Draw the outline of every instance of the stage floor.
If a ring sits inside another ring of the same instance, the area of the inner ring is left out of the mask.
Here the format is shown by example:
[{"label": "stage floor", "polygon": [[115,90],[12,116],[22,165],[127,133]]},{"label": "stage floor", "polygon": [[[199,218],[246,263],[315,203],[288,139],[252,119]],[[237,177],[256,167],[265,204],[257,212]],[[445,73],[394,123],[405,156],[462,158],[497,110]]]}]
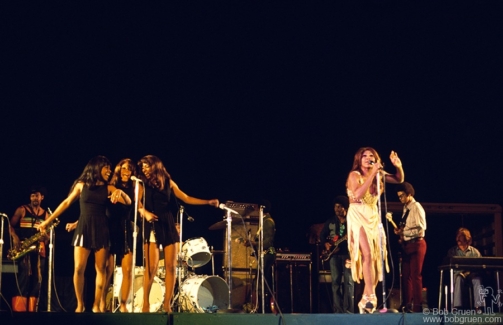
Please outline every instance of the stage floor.
[{"label": "stage floor", "polygon": [[221,313],[175,313],[171,314],[161,313],[131,313],[125,314],[117,313],[95,314],[87,312],[80,314],[56,312],[22,313],[13,313],[2,311],[0,315],[0,324],[5,325],[32,324],[43,325],[65,324],[80,325],[170,325],[193,325],[197,324],[206,325],[294,325],[318,325],[335,324],[340,325],[349,324],[353,325],[358,324],[372,325],[377,324],[465,324],[503,324],[503,314],[458,314],[437,315],[421,313],[404,314],[392,313],[379,313],[363,315],[355,314],[285,314],[281,315],[269,314]]}]

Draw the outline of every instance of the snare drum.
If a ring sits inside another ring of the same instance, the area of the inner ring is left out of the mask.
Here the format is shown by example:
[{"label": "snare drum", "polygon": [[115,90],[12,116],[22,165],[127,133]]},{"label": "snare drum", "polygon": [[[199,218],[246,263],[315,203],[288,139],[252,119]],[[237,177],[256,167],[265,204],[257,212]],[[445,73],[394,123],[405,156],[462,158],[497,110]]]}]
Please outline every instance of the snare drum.
[{"label": "snare drum", "polygon": [[193,267],[200,267],[208,263],[211,259],[212,255],[210,251],[207,243],[205,239],[201,237],[197,238],[193,238],[185,241],[182,247],[182,259],[186,262],[188,266]]},{"label": "snare drum", "polygon": [[181,308],[183,312],[205,313],[211,313],[228,308],[229,292],[227,283],[220,276],[212,276],[198,275],[190,277],[183,282],[180,290],[181,296]]}]

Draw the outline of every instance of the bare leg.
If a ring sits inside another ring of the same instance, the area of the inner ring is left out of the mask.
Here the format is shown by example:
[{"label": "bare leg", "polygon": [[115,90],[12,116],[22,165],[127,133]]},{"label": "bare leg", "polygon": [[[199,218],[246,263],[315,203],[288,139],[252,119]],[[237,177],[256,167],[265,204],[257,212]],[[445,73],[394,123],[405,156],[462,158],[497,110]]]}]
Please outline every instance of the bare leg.
[{"label": "bare leg", "polygon": [[169,245],[164,248],[165,266],[166,271],[165,280],[165,289],[164,306],[164,310],[169,313],[173,312],[172,311],[171,306],[171,300],[173,296],[176,279],[177,254],[178,252],[179,243]]},{"label": "bare leg", "polygon": [[106,273],[105,284],[103,288],[102,297],[100,303],[100,310],[103,312],[107,312],[106,307],[106,298],[111,282],[115,267],[114,260],[114,256],[108,253],[108,257],[106,263]]},{"label": "bare leg", "polygon": [[377,299],[375,293],[375,271],[372,265],[372,255],[367,236],[363,228],[360,228],[360,233],[359,244],[362,256],[362,263],[364,283],[364,290],[362,299],[358,305],[361,314],[364,310],[367,312],[371,313],[375,310],[377,303]]},{"label": "bare leg", "polygon": [[364,283],[364,290],[363,294],[369,295],[374,294],[375,273],[372,264],[372,258],[370,248],[368,241],[367,236],[363,228],[360,228],[360,240],[359,244],[362,255],[362,263]]},{"label": "bare leg", "polygon": [[131,287],[132,269],[132,253],[130,252],[124,256],[121,263],[121,265],[123,274],[121,287],[120,308],[120,312],[127,312],[127,302],[130,292]]},{"label": "bare leg", "polygon": [[143,303],[142,312],[150,312],[150,307],[149,298],[155,274],[157,273],[158,266],[159,260],[159,249],[156,243],[149,243],[144,244],[145,254],[145,263],[146,265],[144,274],[143,285]]},{"label": "bare leg", "polygon": [[101,308],[101,302],[103,297],[103,293],[106,282],[107,275],[106,274],[106,265],[109,254],[109,248],[101,248],[95,252],[95,268],[96,272],[95,295],[92,311],[96,313],[99,312],[104,312],[104,305],[102,310]]},{"label": "bare leg", "polygon": [[89,254],[90,254],[90,250],[82,247],[74,246],[74,272],[73,279],[77,302],[77,306],[75,312],[80,313],[84,311],[84,300],[83,296],[84,284],[84,274]]}]

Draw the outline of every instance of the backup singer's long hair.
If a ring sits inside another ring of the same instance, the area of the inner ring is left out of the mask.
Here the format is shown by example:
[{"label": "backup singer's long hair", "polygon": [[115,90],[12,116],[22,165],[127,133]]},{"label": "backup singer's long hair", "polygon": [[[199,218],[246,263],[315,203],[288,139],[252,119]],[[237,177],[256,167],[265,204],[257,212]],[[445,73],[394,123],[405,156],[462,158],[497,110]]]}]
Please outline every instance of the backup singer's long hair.
[{"label": "backup singer's long hair", "polygon": [[103,179],[101,172],[102,168],[106,166],[111,166],[110,160],[104,156],[96,156],[90,160],[84,168],[82,173],[74,182],[70,190],[70,193],[77,183],[82,182],[87,186],[91,188],[95,187],[99,182],[108,183],[108,179]]},{"label": "backup singer's long hair", "polygon": [[168,182],[167,186],[169,186],[169,181],[171,178],[169,174],[164,166],[162,162],[157,156],[151,155],[147,155],[140,159],[138,166],[139,170],[142,170],[142,164],[147,164],[150,168],[150,176],[148,180],[143,173],[144,172],[140,173],[140,177],[144,183],[152,187],[154,187],[160,190],[164,190],[167,182]]},{"label": "backup singer's long hair", "polygon": [[[127,164],[128,167],[131,172],[131,176],[137,176],[136,169],[136,167],[132,159],[128,158],[123,158],[125,159],[120,160],[118,164],[116,165],[112,176],[110,182],[110,184],[116,186],[117,182],[121,181],[121,169],[124,164]],[[128,187],[131,185],[132,181],[129,179],[126,184],[122,184]]]}]

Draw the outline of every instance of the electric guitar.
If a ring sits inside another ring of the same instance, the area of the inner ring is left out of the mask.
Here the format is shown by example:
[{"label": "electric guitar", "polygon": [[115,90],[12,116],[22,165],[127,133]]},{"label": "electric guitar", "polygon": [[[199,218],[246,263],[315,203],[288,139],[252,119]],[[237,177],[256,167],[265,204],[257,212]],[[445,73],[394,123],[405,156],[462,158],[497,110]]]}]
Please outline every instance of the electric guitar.
[{"label": "electric guitar", "polygon": [[347,240],[347,235],[345,235],[333,243],[332,246],[331,250],[327,251],[328,250],[323,250],[321,255],[320,257],[324,263],[325,262],[328,261],[332,255],[338,251],[340,250],[339,244],[346,240]]},{"label": "electric guitar", "polygon": [[[395,229],[402,229],[403,231],[403,226],[399,227],[396,224],[393,220],[392,217],[392,213],[388,212],[387,214],[386,212],[386,218],[392,225]],[[403,234],[401,234],[399,240],[400,245],[403,241]]]}]

